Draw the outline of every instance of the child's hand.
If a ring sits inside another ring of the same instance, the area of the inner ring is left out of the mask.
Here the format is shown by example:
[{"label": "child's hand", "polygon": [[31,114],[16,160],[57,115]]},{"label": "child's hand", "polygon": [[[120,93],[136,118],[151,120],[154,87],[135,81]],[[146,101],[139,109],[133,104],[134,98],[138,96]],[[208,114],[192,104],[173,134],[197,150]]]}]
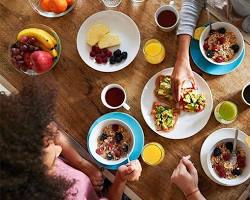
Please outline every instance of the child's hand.
[{"label": "child's hand", "polygon": [[186,157],[184,157],[180,160],[179,164],[174,171],[171,177],[171,181],[177,185],[183,192],[186,195],[190,194],[195,191],[198,190],[198,176],[196,168],[194,166],[190,160],[189,161],[190,156]]},{"label": "child's hand", "polygon": [[130,165],[123,165],[118,168],[117,175],[116,175],[118,179],[120,179],[122,181],[138,181],[141,174],[142,169],[141,166],[140,162],[138,160],[135,160],[131,161]]}]

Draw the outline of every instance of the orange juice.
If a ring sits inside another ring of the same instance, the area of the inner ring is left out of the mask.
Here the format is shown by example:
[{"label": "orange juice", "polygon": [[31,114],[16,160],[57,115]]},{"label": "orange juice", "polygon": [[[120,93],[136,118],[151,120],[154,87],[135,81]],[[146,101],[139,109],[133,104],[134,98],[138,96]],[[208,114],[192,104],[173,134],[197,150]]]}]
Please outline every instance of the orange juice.
[{"label": "orange juice", "polygon": [[146,61],[152,64],[158,64],[162,62],[164,60],[165,56],[165,49],[161,42],[155,39],[149,39],[145,44],[143,50]]},{"label": "orange juice", "polygon": [[155,142],[152,142],[145,145],[141,155],[144,162],[149,165],[154,166],[158,165],[164,158],[165,154],[164,148],[160,144]]}]

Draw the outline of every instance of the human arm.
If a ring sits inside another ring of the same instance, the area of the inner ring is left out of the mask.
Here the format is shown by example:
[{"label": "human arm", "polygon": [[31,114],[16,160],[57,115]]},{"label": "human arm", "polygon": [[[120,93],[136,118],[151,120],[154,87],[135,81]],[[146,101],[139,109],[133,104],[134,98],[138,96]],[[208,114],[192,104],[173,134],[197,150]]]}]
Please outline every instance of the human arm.
[{"label": "human arm", "polygon": [[50,131],[54,132],[56,137],[55,136],[54,143],[61,146],[62,148],[62,154],[64,158],[68,161],[71,166],[81,171],[88,176],[92,183],[95,190],[98,191],[102,190],[103,184],[104,181],[103,176],[99,169],[94,165],[80,156],[80,155],[74,148],[65,136],[58,128],[56,124],[57,123],[52,122],[48,127]]},{"label": "human arm", "polygon": [[141,174],[142,169],[139,161],[138,160],[134,160],[128,165],[123,165],[119,167],[114,181],[108,193],[108,199],[111,200],[118,200],[122,198],[122,195],[124,191],[125,186],[128,180],[129,181],[138,181]]},{"label": "human arm", "polygon": [[174,171],[171,177],[171,181],[177,185],[184,194],[187,200],[206,200],[199,190],[198,185],[198,174],[196,169],[190,160],[189,161],[190,156],[186,156],[188,157],[183,157],[180,161],[178,165]]},{"label": "human arm", "polygon": [[176,61],[175,63],[173,72],[171,76],[172,81],[172,85],[173,95],[176,101],[180,100],[181,87],[182,87],[184,81],[189,80],[191,81],[194,87],[195,87],[195,83],[193,73],[190,65],[189,54],[189,48],[191,39],[199,16],[201,11],[204,4],[204,0],[184,0],[182,6],[180,13],[180,20],[177,32],[178,38],[177,36],[178,47]]}]

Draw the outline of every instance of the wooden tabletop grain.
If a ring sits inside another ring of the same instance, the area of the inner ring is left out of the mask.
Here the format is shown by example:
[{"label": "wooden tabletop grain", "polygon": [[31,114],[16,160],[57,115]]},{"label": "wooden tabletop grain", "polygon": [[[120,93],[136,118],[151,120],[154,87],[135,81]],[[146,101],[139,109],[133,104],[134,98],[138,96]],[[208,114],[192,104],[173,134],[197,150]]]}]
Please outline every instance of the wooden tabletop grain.
[{"label": "wooden tabletop grain", "polygon": [[[151,167],[142,162],[143,171],[139,182],[129,183],[129,187],[143,199],[147,200],[174,199],[184,199],[183,194],[170,181],[170,177],[180,158],[184,155],[190,154],[199,174],[199,183],[200,189],[207,199],[216,200],[233,200],[239,198],[242,193],[247,194],[249,190],[250,180],[236,187],[224,187],[216,184],[205,175],[200,163],[200,149],[207,136],[217,129],[225,127],[236,127],[250,135],[250,108],[242,103],[240,93],[242,88],[250,79],[250,45],[246,45],[246,56],[240,67],[230,74],[219,76],[212,76],[200,71],[196,66],[192,66],[193,70],[197,72],[205,79],[212,90],[214,105],[223,100],[231,100],[238,104],[239,116],[235,122],[227,126],[219,124],[212,114],[206,126],[197,134],[191,138],[180,140],[172,140],[166,139],[153,133],[144,121],[140,109],[140,97],[144,86],[150,77],[164,68],[173,66],[176,58],[176,37],[174,32],[166,33],[159,30],[154,21],[154,12],[164,1],[149,0],[135,6],[128,0],[123,0],[122,4],[116,9],[130,16],[137,24],[141,34],[141,40],[142,46],[147,39],[156,38],[160,40],[166,48],[166,58],[160,65],[150,65],[144,59],[141,47],[136,59],[126,68],[116,73],[103,73],[95,71],[87,66],[81,59],[76,48],[76,39],[78,30],[85,19],[92,14],[105,9],[101,2],[88,0],[79,0],[74,10],[65,16],[60,18],[51,19],[40,16],[32,10],[27,1],[11,0],[0,0],[0,74],[16,88],[20,90],[25,82],[33,78],[39,80],[41,84],[45,84],[58,89],[57,110],[57,119],[67,132],[86,148],[86,138],[88,130],[93,121],[102,115],[111,111],[103,106],[100,99],[100,94],[103,87],[110,83],[117,83],[123,85],[127,92],[128,102],[131,107],[130,112],[120,108],[118,111],[125,112],[135,117],[140,123],[143,128],[145,136],[145,143],[155,141],[161,143],[165,149],[166,155],[162,163],[155,167]],[[19,73],[11,66],[8,55],[9,44],[14,41],[15,36],[26,24],[40,23],[48,25],[57,32],[62,42],[62,54],[59,62],[53,70],[41,76],[32,77]],[[206,20],[206,14],[202,13],[198,24],[204,24]],[[177,7],[181,3],[177,1]]]}]

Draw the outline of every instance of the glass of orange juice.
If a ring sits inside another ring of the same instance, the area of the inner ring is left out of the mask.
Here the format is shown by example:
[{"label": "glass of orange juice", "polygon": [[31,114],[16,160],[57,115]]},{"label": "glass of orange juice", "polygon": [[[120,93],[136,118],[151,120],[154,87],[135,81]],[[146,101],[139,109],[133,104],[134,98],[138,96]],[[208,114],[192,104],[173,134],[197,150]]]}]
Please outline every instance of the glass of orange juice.
[{"label": "glass of orange juice", "polygon": [[146,144],[143,149],[141,156],[144,162],[149,165],[151,166],[155,166],[159,164],[164,158],[165,157],[165,153],[164,149],[161,144],[155,142],[151,142],[151,143]]},{"label": "glass of orange juice", "polygon": [[158,64],[162,62],[164,60],[165,56],[165,49],[163,45],[159,40],[155,39],[149,39],[145,44],[143,50],[144,56],[147,62],[151,63],[152,64]]}]

